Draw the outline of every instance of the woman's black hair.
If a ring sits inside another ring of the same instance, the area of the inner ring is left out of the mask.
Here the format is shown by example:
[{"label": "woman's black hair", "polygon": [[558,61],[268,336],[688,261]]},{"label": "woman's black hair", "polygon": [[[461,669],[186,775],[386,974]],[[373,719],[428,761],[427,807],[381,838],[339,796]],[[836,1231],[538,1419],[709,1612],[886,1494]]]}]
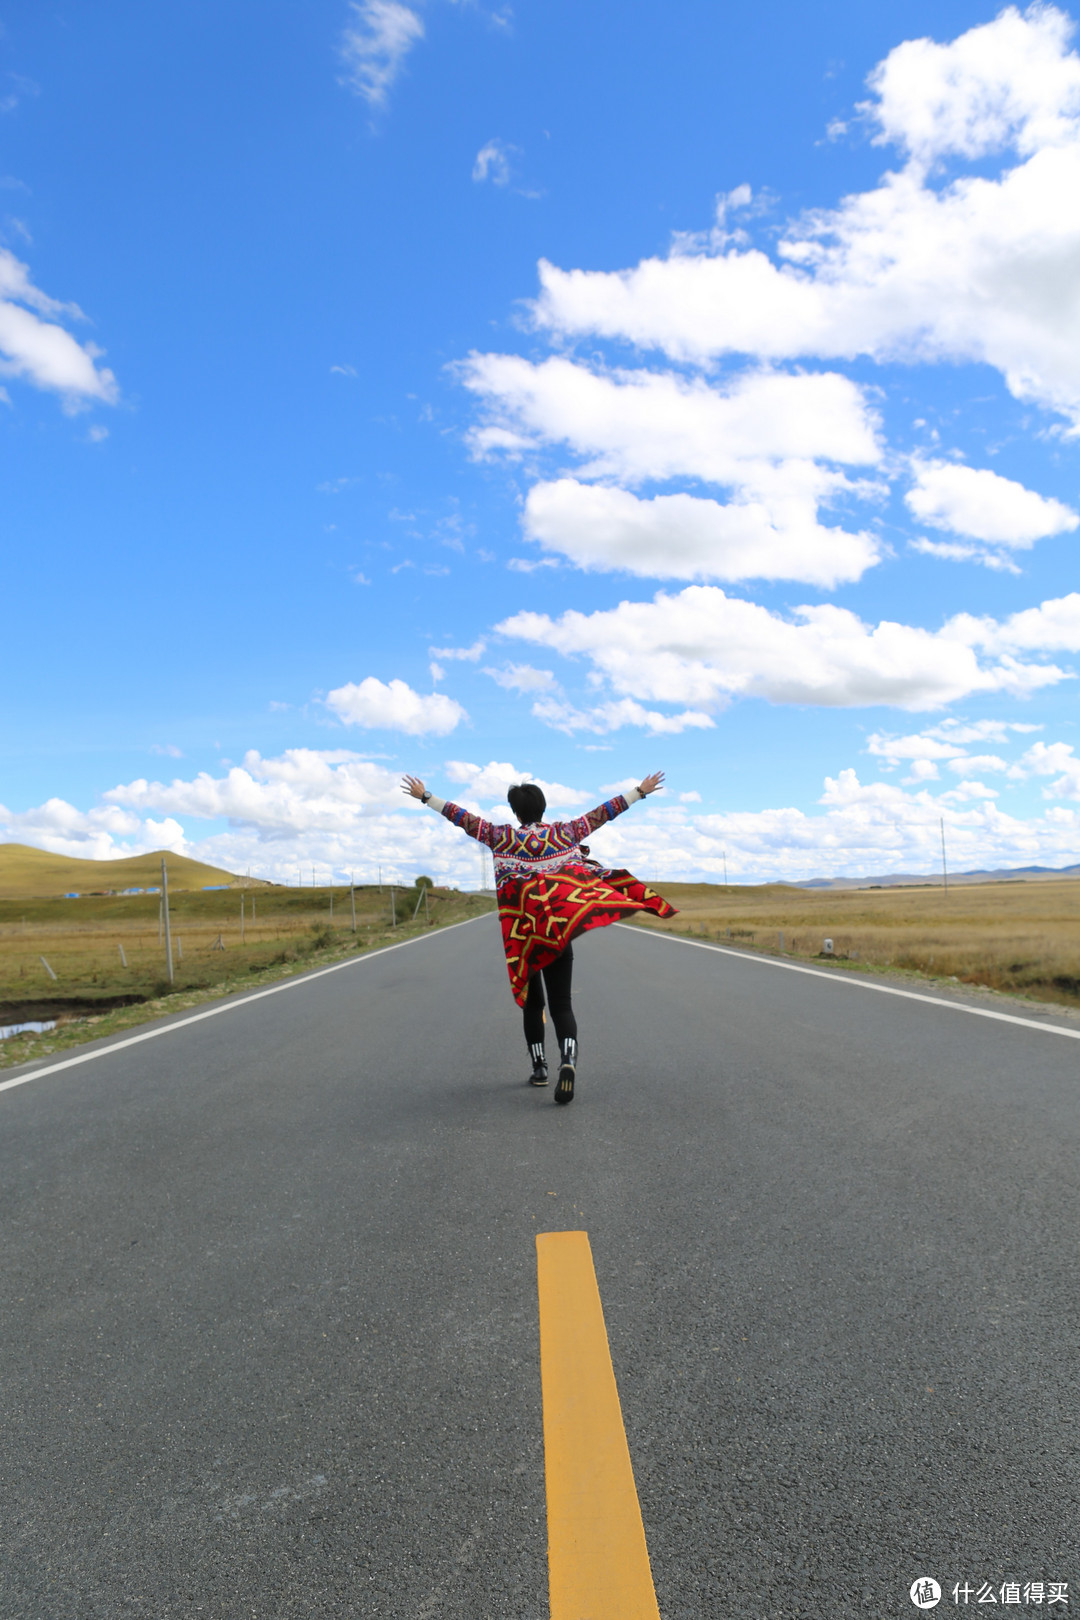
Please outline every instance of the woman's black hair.
[{"label": "woman's black hair", "polygon": [[546,798],[539,786],[534,783],[525,783],[512,785],[507,792],[508,803],[521,824],[525,825],[541,820],[546,808]]}]

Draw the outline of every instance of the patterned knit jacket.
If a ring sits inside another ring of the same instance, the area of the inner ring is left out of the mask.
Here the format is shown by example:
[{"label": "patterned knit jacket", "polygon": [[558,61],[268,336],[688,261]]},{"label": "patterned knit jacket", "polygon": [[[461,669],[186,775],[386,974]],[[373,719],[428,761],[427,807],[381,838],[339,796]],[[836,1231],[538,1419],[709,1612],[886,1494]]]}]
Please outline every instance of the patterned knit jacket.
[{"label": "patterned knit jacket", "polygon": [[426,802],[453,824],[492,849],[497,889],[512,880],[533,876],[550,876],[565,870],[593,865],[581,847],[582,841],[601,826],[621,814],[644,796],[637,787],[625,795],[619,795],[581,816],[565,822],[537,822],[522,826],[491,823],[455,804],[433,796]]}]

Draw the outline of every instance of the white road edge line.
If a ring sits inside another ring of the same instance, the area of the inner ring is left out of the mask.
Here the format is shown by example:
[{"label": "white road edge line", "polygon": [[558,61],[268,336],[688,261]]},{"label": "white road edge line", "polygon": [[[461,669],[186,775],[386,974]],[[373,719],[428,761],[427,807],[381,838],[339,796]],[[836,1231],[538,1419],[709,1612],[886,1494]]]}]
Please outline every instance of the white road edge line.
[{"label": "white road edge line", "polygon": [[779,969],[821,978],[833,983],[926,1003],[939,1008],[1004,1022],[1080,1040],[1080,1031],[1013,1015],[968,1006],[938,997],[892,987],[883,986],[833,973],[695,940],[658,930],[637,928],[627,924],[616,924],[639,935],[663,939]]},{"label": "white road edge line", "polygon": [[[324,976],[364,963],[382,955],[423,941],[435,935],[425,934],[347,960],[329,967],[295,977],[257,992],[230,1000],[201,1012],[190,1015],[154,1029],[113,1042],[109,1045],[43,1067],[1,1082],[0,1091],[14,1088],[65,1069],[95,1060],[127,1047],[163,1036],[190,1025],[228,1012],[264,998],[308,984]],[[473,917],[437,930],[442,934],[480,919]]]}]

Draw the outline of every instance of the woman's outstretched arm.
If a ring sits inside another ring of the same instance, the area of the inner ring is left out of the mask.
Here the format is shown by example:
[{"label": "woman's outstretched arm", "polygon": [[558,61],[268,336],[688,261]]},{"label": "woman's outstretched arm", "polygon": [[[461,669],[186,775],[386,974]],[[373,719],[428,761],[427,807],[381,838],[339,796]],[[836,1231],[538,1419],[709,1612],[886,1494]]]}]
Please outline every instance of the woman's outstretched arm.
[{"label": "woman's outstretched arm", "polygon": [[598,806],[583,816],[566,823],[578,842],[604,824],[622,813],[632,804],[654,792],[663,785],[665,772],[659,771],[646,776],[638,787],[632,789],[625,795],[620,795]]},{"label": "woman's outstretched arm", "polygon": [[408,795],[420,801],[440,813],[454,825],[481,842],[494,847],[499,828],[479,817],[450,801],[444,801],[427,790],[422,780],[406,774],[402,782],[402,790]]}]

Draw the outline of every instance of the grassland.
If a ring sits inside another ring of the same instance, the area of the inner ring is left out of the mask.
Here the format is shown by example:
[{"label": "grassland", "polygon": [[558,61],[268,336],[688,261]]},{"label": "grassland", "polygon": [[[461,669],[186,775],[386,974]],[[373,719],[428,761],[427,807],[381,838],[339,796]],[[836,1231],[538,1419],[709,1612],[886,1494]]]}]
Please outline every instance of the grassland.
[{"label": "grassland", "polygon": [[[58,855],[31,846],[9,843],[0,845],[0,896],[7,898],[27,898],[63,894],[73,891],[80,895],[160,884],[161,851],[109,861],[88,860]],[[251,881],[198,861],[169,853],[167,857],[170,886],[177,888],[199,888],[210,885],[246,885]]]},{"label": "grassland", "polygon": [[718,885],[658,884],[680,912],[671,922],[641,924],[802,959],[823,959],[825,939],[833,940],[833,959],[850,966],[906,972],[993,989],[1080,1008],[1080,879],[994,882],[951,887],[917,887],[816,892],[779,885],[724,888]]},{"label": "grassland", "polygon": [[249,988],[494,909],[492,897],[436,888],[428,892],[426,909],[419,890],[370,887],[355,890],[356,931],[349,889],[263,887],[256,889],[176,893],[170,906],[175,978],[169,985],[157,895],[100,896],[77,899],[0,900],[0,1025],[59,1018],[62,1024],[48,1034],[16,1036],[0,1042],[0,1069],[198,1002]]},{"label": "grassland", "polygon": [[[356,932],[349,890],[268,887],[176,892],[170,905],[176,980],[168,985],[157,895],[0,900],[0,1025],[59,1016],[61,1026],[45,1035],[13,1037],[0,1043],[0,1069],[196,1003],[256,986],[493,909],[492,897],[435,888],[425,910],[419,889],[393,891],[372,886],[355,890]],[[1064,879],[941,887],[816,892],[775,885],[724,888],[719,885],[663,884],[663,891],[680,910],[671,922],[638,924],[783,956],[978,986],[1080,1010],[1080,879]],[[833,940],[832,956],[823,955],[825,939]]]}]

